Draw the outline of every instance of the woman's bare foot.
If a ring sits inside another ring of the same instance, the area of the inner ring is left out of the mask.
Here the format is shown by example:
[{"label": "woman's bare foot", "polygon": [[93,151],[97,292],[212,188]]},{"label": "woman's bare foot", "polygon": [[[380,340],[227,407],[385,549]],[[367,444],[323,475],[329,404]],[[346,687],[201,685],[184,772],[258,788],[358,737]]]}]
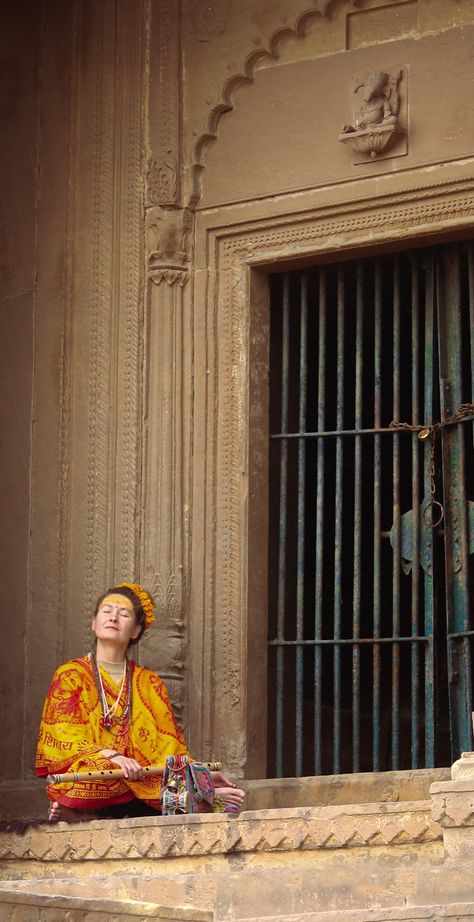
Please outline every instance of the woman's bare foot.
[{"label": "woman's bare foot", "polygon": [[245,792],[242,790],[235,787],[216,787],[216,796],[219,796],[225,807],[227,806],[231,808],[229,812],[241,812],[242,806],[245,796]]},{"label": "woman's bare foot", "polygon": [[93,820],[98,818],[97,814],[89,811],[67,807],[55,801],[51,801],[48,813],[48,822],[53,823],[63,822],[70,823],[75,823]]}]

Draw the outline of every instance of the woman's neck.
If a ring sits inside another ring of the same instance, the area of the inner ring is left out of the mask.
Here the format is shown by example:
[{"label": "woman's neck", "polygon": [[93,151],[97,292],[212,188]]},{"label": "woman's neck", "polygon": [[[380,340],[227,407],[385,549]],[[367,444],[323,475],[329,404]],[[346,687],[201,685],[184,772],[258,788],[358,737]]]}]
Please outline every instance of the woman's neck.
[{"label": "woman's neck", "polygon": [[110,663],[122,663],[125,657],[127,646],[118,646],[114,643],[110,644],[98,639],[95,652],[97,660]]}]

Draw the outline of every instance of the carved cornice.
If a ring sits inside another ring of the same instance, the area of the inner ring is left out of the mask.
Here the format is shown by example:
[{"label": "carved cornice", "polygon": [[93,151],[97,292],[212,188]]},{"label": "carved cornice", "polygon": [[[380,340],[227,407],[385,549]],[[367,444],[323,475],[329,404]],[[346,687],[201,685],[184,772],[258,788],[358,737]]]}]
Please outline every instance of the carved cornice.
[{"label": "carved cornice", "polygon": [[[342,0],[315,0],[310,8],[305,0],[302,11],[295,16],[292,23],[284,22],[279,24],[272,32],[265,43],[260,43],[247,54],[242,68],[237,72],[227,77],[220,91],[219,100],[209,112],[205,128],[194,145],[192,153],[192,185],[190,199],[190,206],[195,207],[201,195],[201,176],[204,165],[204,151],[208,144],[217,137],[218,124],[222,115],[234,108],[233,96],[236,89],[241,85],[245,83],[253,82],[257,64],[264,58],[278,59],[278,50],[282,40],[287,37],[303,37],[310,19],[316,16],[328,17],[330,6]],[[357,6],[359,0],[348,0],[353,6]]]},{"label": "carved cornice", "polygon": [[255,811],[242,814],[240,818],[215,815],[206,815],[111,821],[104,820],[71,826],[45,826],[32,828],[22,837],[12,833],[0,833],[0,861],[13,861],[18,859],[67,862],[122,859],[161,858],[207,855],[330,850],[374,846],[415,845],[439,841],[442,836],[440,826],[430,817],[430,802],[383,804],[383,812],[375,805],[348,805],[341,807],[298,808]]}]

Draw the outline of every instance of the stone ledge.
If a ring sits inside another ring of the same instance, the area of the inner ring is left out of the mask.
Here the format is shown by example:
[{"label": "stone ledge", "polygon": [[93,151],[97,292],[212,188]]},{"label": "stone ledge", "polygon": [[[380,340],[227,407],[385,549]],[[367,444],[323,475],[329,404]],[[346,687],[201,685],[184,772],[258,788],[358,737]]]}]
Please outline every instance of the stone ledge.
[{"label": "stone ledge", "polygon": [[247,918],[244,922],[350,922],[392,922],[418,922],[418,920],[431,920],[450,919],[455,922],[460,919],[468,921],[474,918],[474,903],[459,903],[447,905],[435,905],[425,906],[381,909],[347,910],[340,910],[325,912],[316,912],[268,917],[264,921],[261,917]]},{"label": "stone ledge", "polygon": [[[69,918],[72,910],[74,914],[74,922],[87,922],[90,918],[95,922],[135,922],[149,918],[159,919],[163,922],[213,922],[214,916],[213,911],[188,907],[168,907],[143,901],[111,899],[89,899],[70,897],[21,893],[17,891],[1,888],[0,893],[0,922],[9,922],[13,918],[19,922],[23,919],[41,918],[45,922],[57,922],[60,912],[64,912],[63,918]],[[37,909],[37,915],[33,916],[33,911]]]},{"label": "stone ledge", "polygon": [[0,833],[0,859],[4,862],[14,860],[69,861],[111,859],[153,859],[241,853],[349,848],[367,846],[411,845],[436,841],[442,837],[441,828],[432,816],[430,801],[404,802],[256,811],[243,813],[239,818],[219,815],[199,815],[95,821],[71,825],[61,824],[31,827],[23,837],[13,833]]}]

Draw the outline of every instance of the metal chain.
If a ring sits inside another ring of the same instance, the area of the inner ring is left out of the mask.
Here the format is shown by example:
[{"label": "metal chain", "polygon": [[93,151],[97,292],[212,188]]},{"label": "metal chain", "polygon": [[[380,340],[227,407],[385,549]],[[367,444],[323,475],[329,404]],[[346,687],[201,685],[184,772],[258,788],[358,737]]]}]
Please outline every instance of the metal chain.
[{"label": "metal chain", "polygon": [[[440,421],[427,426],[421,425],[413,425],[405,422],[391,421],[390,428],[417,432],[419,441],[430,439],[430,460],[429,464],[430,484],[430,497],[423,510],[423,520],[426,527],[432,529],[440,525],[444,517],[444,509],[442,503],[435,498],[436,488],[435,465],[435,447],[437,434],[444,428],[474,418],[474,403],[464,403],[454,413]],[[434,515],[436,506],[438,512],[435,520]],[[430,513],[429,521],[427,515],[428,509]]]}]

